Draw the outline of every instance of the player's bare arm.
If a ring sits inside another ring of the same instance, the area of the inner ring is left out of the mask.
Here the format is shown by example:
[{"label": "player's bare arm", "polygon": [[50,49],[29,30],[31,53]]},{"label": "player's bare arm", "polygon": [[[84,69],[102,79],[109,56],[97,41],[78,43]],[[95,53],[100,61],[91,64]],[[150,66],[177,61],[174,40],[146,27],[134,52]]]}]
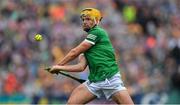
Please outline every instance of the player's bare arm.
[{"label": "player's bare arm", "polygon": [[82,53],[89,49],[89,48],[93,45],[85,41],[84,41],[82,42],[76,47],[71,50],[70,51],[58,64],[59,65],[64,65],[73,60]]},{"label": "player's bare arm", "polygon": [[50,71],[51,73],[59,71],[75,72],[79,72],[84,71],[87,65],[86,59],[85,58],[83,54],[81,54],[80,53],[79,58],[78,64],[72,65],[66,65],[62,66],[58,65],[52,66],[52,69]]}]

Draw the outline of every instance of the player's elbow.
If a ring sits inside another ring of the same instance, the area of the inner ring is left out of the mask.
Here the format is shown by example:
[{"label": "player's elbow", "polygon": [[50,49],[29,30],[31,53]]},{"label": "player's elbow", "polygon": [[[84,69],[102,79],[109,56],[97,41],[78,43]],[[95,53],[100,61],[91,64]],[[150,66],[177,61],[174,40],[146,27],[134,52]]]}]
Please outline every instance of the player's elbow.
[{"label": "player's elbow", "polygon": [[75,65],[73,69],[72,67],[72,72],[80,72],[84,71],[83,67],[79,66],[81,65],[76,65],[76,67]]},{"label": "player's elbow", "polygon": [[82,67],[80,68],[79,68],[78,72],[81,72],[85,70],[86,69]]},{"label": "player's elbow", "polygon": [[80,70],[81,72],[85,70],[84,66],[83,68],[82,66]]},{"label": "player's elbow", "polygon": [[86,67],[82,64],[78,64],[78,71],[80,72],[84,71]]}]

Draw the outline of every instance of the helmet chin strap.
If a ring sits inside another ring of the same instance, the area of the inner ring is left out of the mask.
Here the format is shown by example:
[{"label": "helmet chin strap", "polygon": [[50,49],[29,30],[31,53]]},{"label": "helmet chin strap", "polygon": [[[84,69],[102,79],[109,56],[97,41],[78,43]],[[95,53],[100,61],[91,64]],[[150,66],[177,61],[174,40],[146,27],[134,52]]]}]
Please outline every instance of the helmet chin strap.
[{"label": "helmet chin strap", "polygon": [[96,20],[95,17],[93,19],[95,23],[95,25],[98,25],[99,23],[100,22]]}]

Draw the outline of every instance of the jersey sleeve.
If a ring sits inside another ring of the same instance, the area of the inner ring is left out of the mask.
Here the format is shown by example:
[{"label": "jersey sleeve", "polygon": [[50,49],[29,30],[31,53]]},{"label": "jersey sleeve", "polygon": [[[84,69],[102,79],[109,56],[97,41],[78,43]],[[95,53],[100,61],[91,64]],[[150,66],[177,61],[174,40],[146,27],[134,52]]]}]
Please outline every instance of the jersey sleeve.
[{"label": "jersey sleeve", "polygon": [[85,40],[86,41],[92,44],[93,45],[94,45],[98,42],[100,38],[100,33],[99,35],[98,31],[93,31],[89,33],[88,34]]}]

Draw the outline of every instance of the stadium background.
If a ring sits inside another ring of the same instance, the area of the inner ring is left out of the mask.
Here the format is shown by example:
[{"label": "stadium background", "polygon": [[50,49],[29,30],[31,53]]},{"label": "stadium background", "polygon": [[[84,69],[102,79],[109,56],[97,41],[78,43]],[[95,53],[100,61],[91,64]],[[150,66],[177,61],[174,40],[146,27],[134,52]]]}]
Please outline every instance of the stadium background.
[{"label": "stadium background", "polygon": [[[95,7],[101,10],[103,14],[102,26],[107,30],[109,34],[114,47],[116,51],[116,57],[121,71],[122,77],[135,103],[138,104],[150,103],[148,104],[180,103],[180,65],[180,1],[178,0],[90,0],[11,0],[0,0],[0,103],[25,103],[29,104],[54,103],[65,103],[71,92],[79,84],[71,79],[61,76],[52,75],[42,70],[41,65],[50,65],[55,63],[65,55],[70,49],[78,44],[85,36],[85,32],[82,31],[79,15],[80,10],[87,7]],[[44,40],[40,42],[35,42],[33,38],[36,33],[43,34]],[[87,79],[88,69],[85,72],[72,74],[80,78]],[[103,100],[96,100],[90,103],[109,103]],[[75,61],[71,63],[76,63],[76,59]]]}]

